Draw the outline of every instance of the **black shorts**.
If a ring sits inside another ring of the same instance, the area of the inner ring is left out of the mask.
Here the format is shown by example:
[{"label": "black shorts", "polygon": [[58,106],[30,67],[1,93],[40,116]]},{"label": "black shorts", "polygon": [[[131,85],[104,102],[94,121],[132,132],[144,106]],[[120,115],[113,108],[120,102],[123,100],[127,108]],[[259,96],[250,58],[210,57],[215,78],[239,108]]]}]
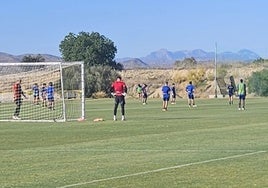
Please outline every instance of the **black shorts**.
[{"label": "black shorts", "polygon": [[125,97],[123,96],[115,96],[115,104],[119,104],[120,103],[122,105],[126,104],[125,103]]}]

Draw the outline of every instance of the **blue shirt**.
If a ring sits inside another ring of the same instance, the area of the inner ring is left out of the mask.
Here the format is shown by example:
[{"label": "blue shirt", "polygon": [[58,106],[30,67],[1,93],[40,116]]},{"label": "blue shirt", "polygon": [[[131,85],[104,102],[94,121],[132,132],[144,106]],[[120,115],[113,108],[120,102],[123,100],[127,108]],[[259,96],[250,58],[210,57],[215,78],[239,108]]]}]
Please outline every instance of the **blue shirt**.
[{"label": "blue shirt", "polygon": [[47,97],[49,98],[53,98],[54,94],[54,87],[52,86],[48,86],[47,91]]},{"label": "blue shirt", "polygon": [[192,95],[194,92],[195,87],[192,85],[190,84],[186,86],[186,92],[189,94],[187,95]]},{"label": "blue shirt", "polygon": [[34,96],[39,96],[39,89],[37,85],[34,85],[32,89],[33,91]]},{"label": "blue shirt", "polygon": [[166,85],[162,87],[162,90],[163,96],[169,96],[170,94],[170,90],[171,90],[169,86]]}]

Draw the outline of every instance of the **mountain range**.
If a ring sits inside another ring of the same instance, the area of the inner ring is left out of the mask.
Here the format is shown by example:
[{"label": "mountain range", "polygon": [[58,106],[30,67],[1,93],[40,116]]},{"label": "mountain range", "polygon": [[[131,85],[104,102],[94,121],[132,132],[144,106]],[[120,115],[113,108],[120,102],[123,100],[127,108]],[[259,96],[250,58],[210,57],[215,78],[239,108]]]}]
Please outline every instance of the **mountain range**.
[{"label": "mountain range", "polygon": [[[21,62],[24,56],[30,56],[28,55],[35,56],[39,54],[29,54],[15,55],[7,54],[9,53],[0,52],[0,62],[4,63],[8,63]],[[47,62],[55,62],[62,61],[62,58],[60,57],[48,54],[40,54],[45,60]]]},{"label": "mountain range", "polygon": [[[207,52],[201,49],[189,50],[184,50],[172,52],[165,49],[160,49],[160,50],[152,52],[148,55],[144,57],[126,58],[121,58],[115,59],[117,62],[122,64],[126,69],[137,68],[167,68],[172,67],[175,62],[184,60],[186,58],[194,58],[198,62],[210,62],[215,61],[215,52]],[[221,63],[240,62],[252,62],[252,61],[260,58],[260,56],[254,52],[247,49],[243,49],[236,52],[227,52],[217,53],[217,62]],[[0,52],[0,62],[21,62],[22,58],[29,55],[34,56],[38,54],[31,54],[13,55],[6,53]],[[60,57],[48,54],[39,54],[44,57],[46,62],[51,62],[62,61],[62,58]]]},{"label": "mountain range", "polygon": [[[116,61],[124,65],[125,68],[130,68],[134,66],[132,65],[136,65],[136,68],[162,67],[172,67],[173,64],[177,61],[181,61],[185,59],[185,58],[189,58],[193,57],[198,62],[208,62],[215,61],[215,52],[207,52],[201,49],[189,50],[184,50],[172,52],[167,50],[168,49],[160,49],[160,50],[153,52],[152,52],[148,55],[144,57],[136,58],[124,58],[116,59]],[[260,56],[254,52],[247,49],[243,49],[237,52],[227,52],[217,53],[217,62],[221,63],[240,62],[250,62],[259,58],[260,58]]]}]

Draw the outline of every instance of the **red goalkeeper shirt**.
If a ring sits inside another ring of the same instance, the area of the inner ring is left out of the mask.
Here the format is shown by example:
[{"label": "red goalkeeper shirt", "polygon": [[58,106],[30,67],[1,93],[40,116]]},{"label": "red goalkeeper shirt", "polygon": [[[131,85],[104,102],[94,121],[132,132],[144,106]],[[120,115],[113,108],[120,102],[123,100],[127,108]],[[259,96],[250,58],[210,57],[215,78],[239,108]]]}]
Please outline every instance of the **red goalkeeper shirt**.
[{"label": "red goalkeeper shirt", "polygon": [[21,95],[23,95],[23,92],[19,83],[15,83],[13,86],[14,100],[16,100],[21,99]]},{"label": "red goalkeeper shirt", "polygon": [[111,88],[115,95],[118,96],[122,96],[122,94],[127,92],[127,88],[125,83],[122,81],[116,81],[112,84]]}]

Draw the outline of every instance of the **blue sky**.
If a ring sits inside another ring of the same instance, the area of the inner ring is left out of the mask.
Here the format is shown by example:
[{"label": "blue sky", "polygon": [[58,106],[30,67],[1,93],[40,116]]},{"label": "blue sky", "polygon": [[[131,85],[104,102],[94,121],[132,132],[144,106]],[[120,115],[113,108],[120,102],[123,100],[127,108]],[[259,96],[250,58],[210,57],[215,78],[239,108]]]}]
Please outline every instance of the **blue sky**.
[{"label": "blue sky", "polygon": [[163,48],[172,51],[200,49],[207,51],[214,51],[216,42],[218,52],[222,52],[229,51],[236,52],[242,49],[248,49],[253,51],[264,58],[268,58],[268,13],[267,9],[268,5],[268,1],[264,0],[147,0],[5,0],[0,2],[0,16],[1,20],[0,39],[0,52],[11,53],[9,54],[18,55],[28,53],[45,53],[60,56],[59,47],[60,42],[71,32],[77,34],[82,31],[89,32],[97,32],[112,40],[117,48],[116,58],[131,57],[142,57],[147,55],[152,52]]}]

